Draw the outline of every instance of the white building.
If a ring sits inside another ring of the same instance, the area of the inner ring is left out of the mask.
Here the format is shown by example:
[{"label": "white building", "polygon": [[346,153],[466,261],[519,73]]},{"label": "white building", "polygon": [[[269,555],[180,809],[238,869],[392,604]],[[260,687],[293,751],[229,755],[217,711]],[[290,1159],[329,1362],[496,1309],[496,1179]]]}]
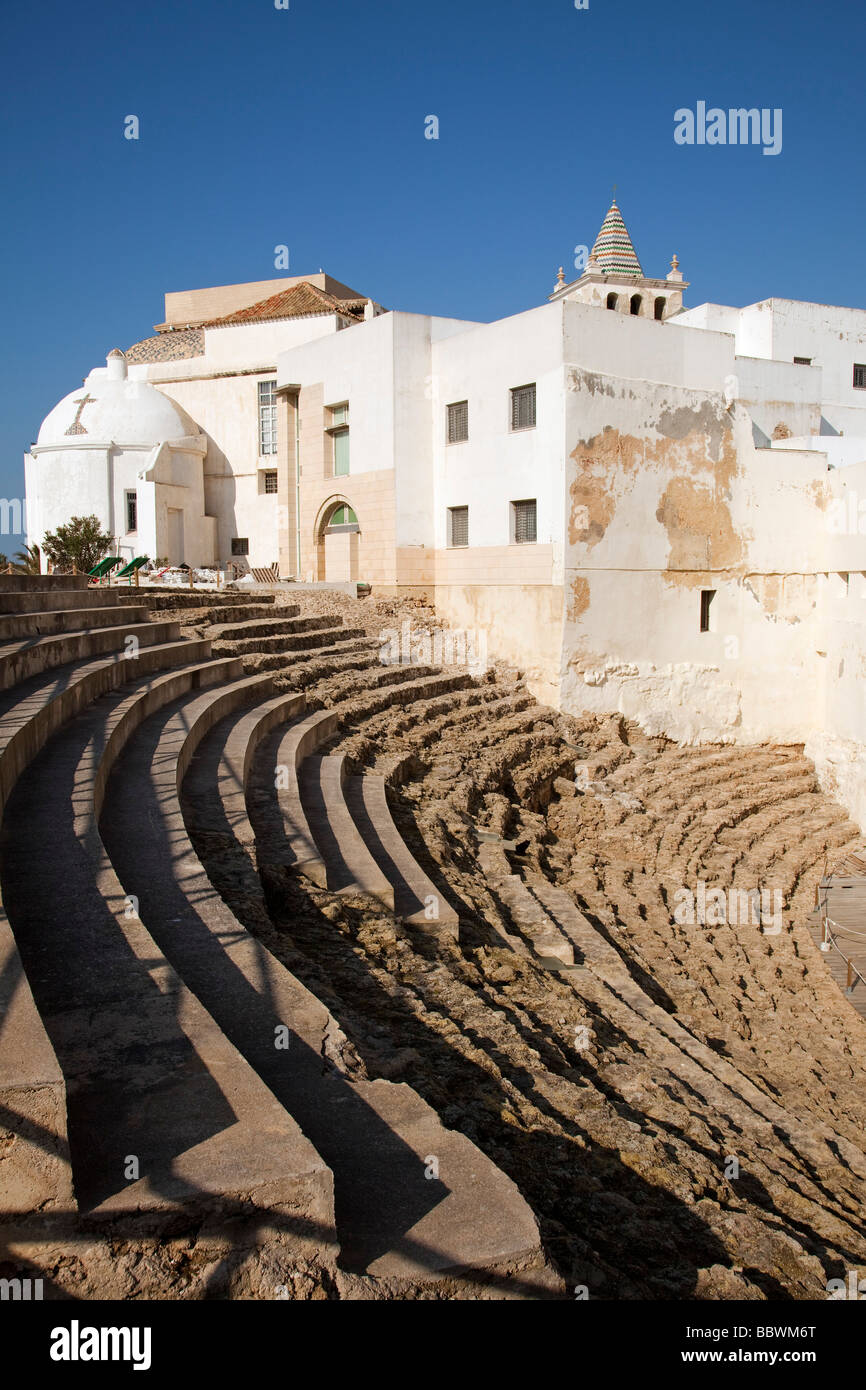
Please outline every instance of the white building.
[{"label": "white building", "polygon": [[[485,629],[489,652],[522,666],[538,696],[570,710],[619,711],[677,739],[805,742],[824,778],[866,826],[866,388],[866,311],[771,300],[742,309],[711,305],[682,310],[683,279],[675,258],[665,278],[646,278],[615,204],[578,281],[559,280],[543,306],[490,324],[384,311],[326,276],[166,296],[166,323],[127,353],[128,384],[168,396],[179,414],[141,425],[137,535],[121,535],[121,545],[192,562],[246,558],[300,579],[366,579],[379,591],[425,594],[456,627]],[[103,424],[89,473],[79,435],[65,448],[75,392],[49,416],[28,467],[28,496],[36,503],[32,542],[58,514],[96,510],[110,528],[130,490],[129,439]],[[165,529],[185,486],[182,531]],[[85,385],[94,396],[113,379],[94,372]]]}]

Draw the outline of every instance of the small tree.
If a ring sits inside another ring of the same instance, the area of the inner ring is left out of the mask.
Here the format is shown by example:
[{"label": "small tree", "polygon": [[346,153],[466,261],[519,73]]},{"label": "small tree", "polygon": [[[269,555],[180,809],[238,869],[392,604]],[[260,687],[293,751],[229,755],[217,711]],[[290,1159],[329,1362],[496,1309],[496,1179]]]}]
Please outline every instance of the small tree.
[{"label": "small tree", "polygon": [[55,533],[47,533],[43,540],[43,548],[56,573],[67,573],[74,569],[85,573],[92,569],[108,552],[113,538],[102,531],[100,522],[96,514],[85,517],[72,517],[66,525],[58,527]]},{"label": "small tree", "polygon": [[28,544],[16,553],[13,563],[14,570],[18,573],[38,576],[41,572],[41,562],[39,546]]}]

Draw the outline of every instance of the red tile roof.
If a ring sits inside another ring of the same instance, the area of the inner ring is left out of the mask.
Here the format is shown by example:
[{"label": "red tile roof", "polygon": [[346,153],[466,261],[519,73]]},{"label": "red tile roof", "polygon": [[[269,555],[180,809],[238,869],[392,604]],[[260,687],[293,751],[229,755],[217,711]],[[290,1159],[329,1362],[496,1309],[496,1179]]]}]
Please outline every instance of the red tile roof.
[{"label": "red tile roof", "polygon": [[207,322],[203,326],[209,328],[281,319],[328,314],[338,314],[351,320],[361,321],[366,302],[365,298],[339,299],[308,282],[303,281],[263,300],[222,317]]}]

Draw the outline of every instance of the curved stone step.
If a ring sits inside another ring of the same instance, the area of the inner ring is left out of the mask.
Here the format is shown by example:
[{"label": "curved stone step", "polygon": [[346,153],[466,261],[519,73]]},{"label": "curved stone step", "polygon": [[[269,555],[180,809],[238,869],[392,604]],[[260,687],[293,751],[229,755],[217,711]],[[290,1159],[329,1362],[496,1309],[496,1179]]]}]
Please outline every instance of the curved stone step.
[{"label": "curved stone step", "polygon": [[298,615],[299,610],[296,605],[293,609],[279,609],[279,615],[240,621],[232,616],[223,622],[214,624],[208,634],[213,641],[229,641],[282,635],[342,628],[343,620],[337,615],[329,617],[316,615],[303,617]]},{"label": "curved stone step", "polygon": [[213,728],[192,759],[182,788],[184,811],[187,805],[195,807],[195,825],[198,832],[228,833],[238,845],[250,852],[255,843],[255,835],[248,817],[246,796],[252,764],[261,743],[276,728],[301,716],[305,707],[305,695],[296,693],[283,693],[249,710],[234,711]]},{"label": "curved stone step", "polygon": [[376,862],[365,843],[349,809],[344,790],[347,774],[343,754],[322,757],[307,756],[299,771],[300,794],[307,820],[324,862],[328,890],[339,894],[352,895],[360,893],[376,898],[393,913],[395,907],[394,888]]},{"label": "curved stone step", "polygon": [[73,609],[91,612],[105,607],[124,606],[128,603],[132,606],[140,606],[143,601],[141,591],[91,588],[72,588],[68,589],[35,589],[16,591],[0,591],[0,614],[7,615],[54,611],[61,611]]},{"label": "curved stone step", "polygon": [[95,608],[68,608],[4,615],[0,615],[0,642],[6,643],[39,635],[49,635],[86,630],[98,627],[114,627],[127,621],[142,624],[147,621],[148,610],[146,604],[106,605]]},{"label": "curved stone step", "polygon": [[250,637],[231,640],[217,639],[213,647],[218,654],[234,655],[287,653],[328,648],[338,640],[345,641],[366,636],[363,629],[338,626],[319,628],[266,637]]},{"label": "curved stone step", "polygon": [[180,628],[177,622],[131,623],[126,625],[45,636],[0,646],[0,690],[4,690],[32,676],[60,665],[113,652],[134,651],[142,647],[168,643],[180,639]]},{"label": "curved stone step", "polygon": [[[4,882],[35,990],[69,1085],[69,1120],[79,1202],[104,1218],[145,1219],[150,1230],[155,1215],[177,1211],[222,1214],[225,1200],[259,1200],[264,1207],[285,1202],[326,1228],[333,1225],[331,1177],[319,1156],[162,956],[116,876],[98,832],[98,813],[107,777],[134,729],[168,702],[237,674],[239,662],[213,661],[150,678],[91,707],[49,745],[22,785],[4,862]],[[51,860],[37,874],[46,834],[55,826]],[[72,816],[57,825],[55,799],[59,793],[72,807]],[[139,1161],[140,1177],[128,1182],[125,1169],[130,1155]]]},{"label": "curved stone step", "polygon": [[539,963],[555,969],[575,966],[574,952],[571,942],[545,909],[542,903],[531,894],[519,876],[512,873],[504,848],[496,842],[488,841],[479,845],[478,860],[485,877],[497,895],[506,906],[513,922],[527,942],[533,955]]},{"label": "curved stone step", "polygon": [[300,790],[299,769],[305,758],[339,729],[339,715],[334,711],[320,710],[295,723],[273,740],[266,740],[261,751],[262,764],[272,763],[268,773],[269,783],[275,787],[281,834],[275,835],[256,826],[256,849],[267,838],[266,858],[271,866],[291,869],[306,876],[320,887],[327,887],[327,869],[308,821]]},{"label": "curved stone step", "polygon": [[[334,1173],[337,1229],[343,1269],[385,1278],[435,1279],[456,1270],[506,1271],[538,1259],[541,1245],[534,1217],[512,1182],[464,1136],[444,1128],[431,1108],[405,1084],[353,1079],[330,1058],[341,1029],[325,1007],[247,931],[212,886],[188,839],[176,787],[189,730],[197,728],[202,711],[193,699],[148,720],[128,747],[109,784],[102,824],[103,835],[126,891],[139,897],[139,913],[176,971],[292,1116]],[[275,1035],[285,1028],[291,1041],[287,1050],[275,1046]],[[147,837],[134,833],[142,819],[152,827]]]},{"label": "curved stone step", "polygon": [[344,787],[346,804],[369,852],[392,888],[396,915],[408,924],[455,941],[459,935],[459,916],[417,862],[393,821],[387,799],[384,777],[373,774],[348,779]]},{"label": "curved stone step", "polygon": [[85,660],[58,667],[11,688],[0,696],[0,813],[17,778],[54,732],[93,700],[132,679],[182,664],[205,660],[210,654],[210,643],[205,639],[177,641],[139,648],[138,655]]}]

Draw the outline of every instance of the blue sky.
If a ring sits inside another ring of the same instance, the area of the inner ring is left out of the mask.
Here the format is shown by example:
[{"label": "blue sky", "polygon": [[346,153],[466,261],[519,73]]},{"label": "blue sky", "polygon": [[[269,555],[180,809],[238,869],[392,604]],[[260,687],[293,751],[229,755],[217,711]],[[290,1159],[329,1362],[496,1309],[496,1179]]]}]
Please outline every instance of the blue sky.
[{"label": "blue sky", "polygon": [[[773,295],[839,304],[858,303],[863,225],[862,70],[866,18],[849,0],[731,0],[719,5],[598,0],[577,11],[572,0],[294,0],[282,11],[270,0],[151,0],[148,4],[45,1],[5,7],[0,17],[3,216],[0,237],[4,275],[0,434],[0,496],[23,495],[22,456],[47,412],[116,346],[127,347],[162,321],[164,291],[274,277],[274,246],[289,245],[291,275],[325,270],[390,308],[488,320],[543,303],[562,263],[571,279],[575,245],[592,243],[616,185],[617,198],[647,275],[665,275],[674,251],[690,285],[685,302],[746,303]],[[674,143],[674,111],[703,101],[718,107],[782,108],[784,144],[775,157],[754,146],[681,146]],[[124,139],[124,117],[139,116],[140,140]],[[439,140],[424,139],[425,116],[439,117]],[[16,537],[3,536],[0,550],[15,550]]]}]

